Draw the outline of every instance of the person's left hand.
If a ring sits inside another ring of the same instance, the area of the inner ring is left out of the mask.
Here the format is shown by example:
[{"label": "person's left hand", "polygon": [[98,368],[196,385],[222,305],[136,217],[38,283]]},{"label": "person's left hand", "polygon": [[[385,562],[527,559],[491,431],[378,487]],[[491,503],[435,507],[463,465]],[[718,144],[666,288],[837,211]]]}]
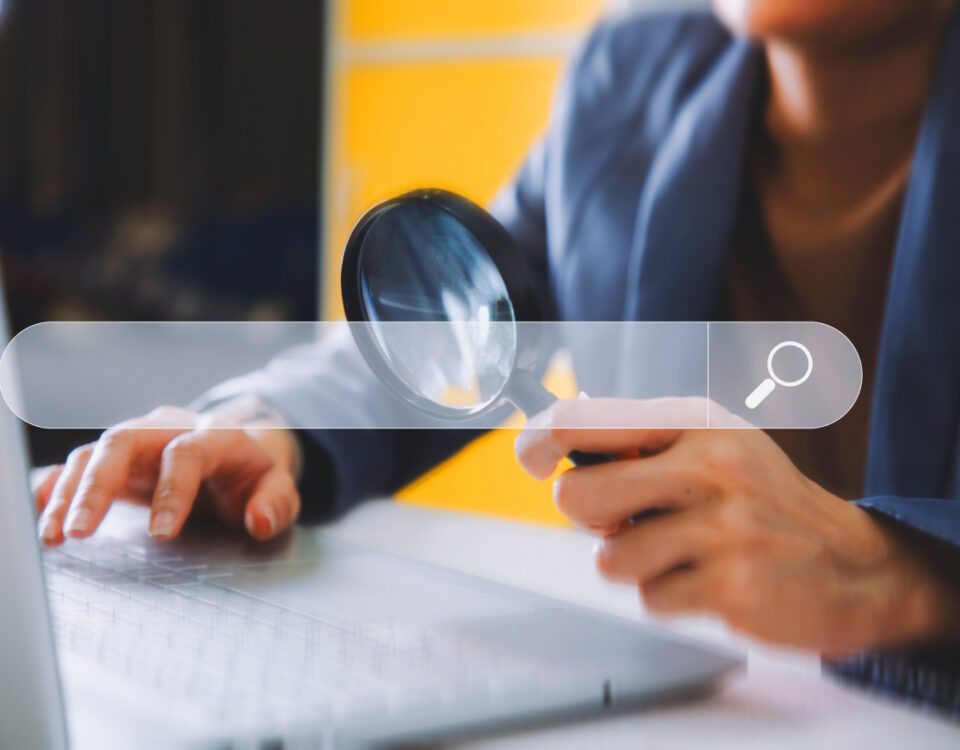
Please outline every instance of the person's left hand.
[{"label": "person's left hand", "polygon": [[[736,629],[770,642],[836,654],[882,645],[917,641],[936,636],[947,620],[947,596],[935,574],[889,528],[862,509],[835,496],[803,475],[765,432],[754,429],[723,430],[575,429],[575,424],[600,424],[598,414],[616,412],[620,424],[674,424],[676,414],[703,413],[703,400],[612,401],[599,399],[559,402],[529,423],[516,442],[519,463],[533,476],[545,480],[572,450],[616,454],[623,459],[609,464],[569,469],[555,482],[555,500],[560,510],[578,525],[602,537],[595,556],[599,570],[608,579],[638,584],[647,608],[657,614],[703,613],[719,616]],[[634,523],[629,519],[650,509],[665,511]]]}]

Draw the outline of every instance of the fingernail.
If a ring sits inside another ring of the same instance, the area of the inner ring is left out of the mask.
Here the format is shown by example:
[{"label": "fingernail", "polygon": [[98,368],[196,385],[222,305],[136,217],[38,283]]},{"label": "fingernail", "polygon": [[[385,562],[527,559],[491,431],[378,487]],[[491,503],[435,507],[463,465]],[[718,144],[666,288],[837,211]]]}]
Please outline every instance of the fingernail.
[{"label": "fingernail", "polygon": [[89,529],[92,521],[92,511],[86,508],[82,508],[68,515],[65,527],[65,533],[72,536],[73,535],[86,533]]},{"label": "fingernail", "polygon": [[266,535],[272,535],[277,527],[277,521],[275,512],[271,507],[267,506],[262,510],[262,516],[266,519],[267,525]]},{"label": "fingernail", "polygon": [[175,520],[174,514],[170,511],[162,511],[155,516],[151,523],[149,532],[151,536],[165,538],[173,535]]},{"label": "fingernail", "polygon": [[52,521],[48,518],[41,523],[40,530],[40,538],[45,542],[51,542],[55,541],[57,536],[55,527]]},{"label": "fingernail", "polygon": [[602,564],[608,560],[610,555],[610,548],[605,540],[600,540],[594,545],[593,552],[595,560],[598,564]]}]

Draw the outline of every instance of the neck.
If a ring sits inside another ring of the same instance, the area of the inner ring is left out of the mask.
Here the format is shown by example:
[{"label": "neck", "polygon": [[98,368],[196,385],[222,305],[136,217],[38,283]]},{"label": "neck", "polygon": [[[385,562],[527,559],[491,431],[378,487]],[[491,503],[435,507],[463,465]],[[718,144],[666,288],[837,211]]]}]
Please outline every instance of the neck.
[{"label": "neck", "polygon": [[765,46],[771,85],[766,127],[775,145],[788,159],[791,153],[797,158],[819,160],[831,171],[856,174],[862,179],[873,174],[880,178],[911,157],[932,81],[945,19],[939,18],[917,23],[915,28],[848,50],[802,44],[798,42],[771,40]]}]

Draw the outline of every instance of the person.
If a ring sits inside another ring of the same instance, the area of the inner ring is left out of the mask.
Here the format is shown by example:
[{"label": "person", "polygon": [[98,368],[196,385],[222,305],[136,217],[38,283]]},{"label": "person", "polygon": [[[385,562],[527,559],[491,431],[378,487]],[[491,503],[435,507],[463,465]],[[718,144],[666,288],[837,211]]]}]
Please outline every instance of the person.
[{"label": "person", "polygon": [[[493,208],[548,288],[555,317],[572,320],[818,320],[836,326],[856,344],[864,363],[865,394],[851,413],[832,427],[813,432],[694,430],[575,430],[553,427],[591,409],[591,401],[560,402],[517,438],[518,460],[535,477],[546,478],[571,450],[617,453],[619,462],[569,470],[556,481],[556,504],[572,521],[598,535],[597,565],[605,577],[638,585],[646,606],[656,614],[708,613],[757,638],[832,655],[911,648],[953,648],[960,637],[960,455],[957,440],[960,411],[960,221],[956,208],[960,176],[960,18],[954,0],[715,0],[713,14],[672,13],[607,21],[592,33],[559,91],[548,131]],[[166,408],[114,428],[43,475],[36,489],[42,539],[48,544],[91,535],[116,497],[151,503],[150,533],[161,539],[175,537],[194,508],[211,511],[259,539],[274,537],[298,519],[331,518],[366,496],[389,493],[460,448],[472,435],[462,432],[335,431],[275,429],[316,423],[325,409],[373,409],[376,398],[352,352],[332,344],[322,357],[291,356],[215,390],[195,412]],[[650,507],[668,511],[635,523],[628,520]]]}]

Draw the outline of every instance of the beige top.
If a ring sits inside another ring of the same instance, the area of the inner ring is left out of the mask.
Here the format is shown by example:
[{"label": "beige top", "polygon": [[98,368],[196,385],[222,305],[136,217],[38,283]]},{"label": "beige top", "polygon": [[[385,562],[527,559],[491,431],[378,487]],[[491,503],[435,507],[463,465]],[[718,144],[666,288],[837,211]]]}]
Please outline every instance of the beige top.
[{"label": "beige top", "polygon": [[817,321],[832,325],[848,336],[859,352],[864,367],[864,384],[860,399],[848,415],[830,427],[812,431],[791,430],[771,431],[771,435],[804,473],[834,493],[851,500],[861,496],[866,465],[869,416],[888,281],[911,164],[910,159],[879,180],[873,179],[855,192],[837,196],[826,183],[821,190],[797,189],[802,181],[785,169],[779,151],[769,139],[763,139],[754,149],[727,274],[727,311],[732,320]]}]

